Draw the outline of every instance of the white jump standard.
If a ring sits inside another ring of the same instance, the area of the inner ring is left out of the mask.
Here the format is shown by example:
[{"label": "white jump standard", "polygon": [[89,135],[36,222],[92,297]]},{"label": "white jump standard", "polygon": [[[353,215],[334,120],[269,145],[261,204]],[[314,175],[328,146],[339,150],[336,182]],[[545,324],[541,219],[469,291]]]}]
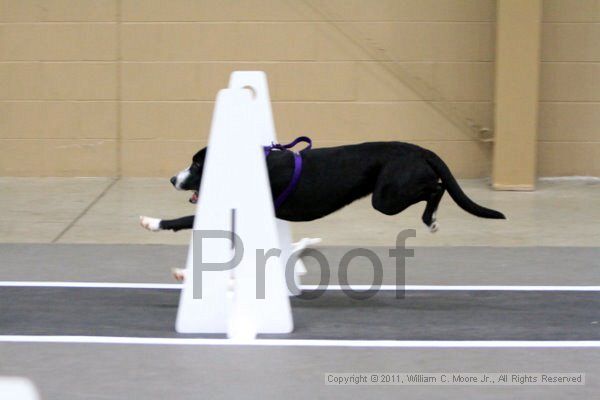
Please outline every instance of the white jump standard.
[{"label": "white jump standard", "polygon": [[[226,333],[231,339],[252,340],[259,333],[289,333],[294,329],[287,285],[285,279],[285,265],[293,251],[290,232],[286,221],[276,221],[263,147],[276,141],[266,77],[263,72],[245,71],[232,73],[229,88],[220,91],[217,95],[209,139],[208,150],[194,225],[194,235],[189,248],[184,282],[176,322],[176,330],[181,333]],[[264,279],[264,297],[257,294],[257,268],[264,268],[260,279]],[[239,241],[225,237],[209,239],[209,232],[233,232]],[[223,267],[194,272],[194,265],[218,265]],[[234,268],[224,268],[236,255],[239,261]],[[272,256],[269,249],[280,249],[279,256]],[[305,270],[300,260],[296,266],[301,270]],[[201,257],[195,264],[194,256]]]}]

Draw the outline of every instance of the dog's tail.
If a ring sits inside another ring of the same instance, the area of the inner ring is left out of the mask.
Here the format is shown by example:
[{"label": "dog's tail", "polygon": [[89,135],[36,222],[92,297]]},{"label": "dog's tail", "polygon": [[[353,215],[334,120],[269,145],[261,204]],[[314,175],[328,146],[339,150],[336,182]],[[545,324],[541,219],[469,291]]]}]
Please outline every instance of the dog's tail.
[{"label": "dog's tail", "polygon": [[506,219],[506,217],[500,212],[479,205],[473,201],[464,193],[444,161],[433,152],[426,150],[426,160],[440,178],[444,186],[457,205],[467,212],[479,217],[494,219]]}]

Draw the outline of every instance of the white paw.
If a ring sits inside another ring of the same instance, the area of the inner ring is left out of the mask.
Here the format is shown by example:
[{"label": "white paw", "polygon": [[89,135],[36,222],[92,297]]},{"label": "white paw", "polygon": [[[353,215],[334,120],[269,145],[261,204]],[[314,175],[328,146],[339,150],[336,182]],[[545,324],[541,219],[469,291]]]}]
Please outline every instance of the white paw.
[{"label": "white paw", "polygon": [[430,232],[432,233],[436,233],[439,229],[440,225],[437,221],[433,221],[431,225],[429,227]]},{"label": "white paw", "polygon": [[320,243],[323,240],[320,238],[303,238],[299,241],[294,243],[292,243],[293,248],[293,252],[301,251],[310,246]]},{"label": "white paw", "polygon": [[172,268],[172,272],[173,276],[177,281],[182,282],[184,281],[186,274],[186,273],[185,269],[177,268]]},{"label": "white paw", "polygon": [[140,223],[142,227],[151,231],[157,231],[161,230],[160,225],[161,220],[156,218],[153,218],[145,216],[140,216]]}]

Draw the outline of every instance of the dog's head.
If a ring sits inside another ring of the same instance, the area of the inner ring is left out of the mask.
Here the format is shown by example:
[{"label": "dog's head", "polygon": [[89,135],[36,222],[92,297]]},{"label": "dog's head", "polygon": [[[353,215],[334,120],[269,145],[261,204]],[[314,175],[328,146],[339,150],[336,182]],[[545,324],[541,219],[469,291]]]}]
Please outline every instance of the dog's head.
[{"label": "dog's head", "polygon": [[201,180],[202,174],[206,153],[206,148],[203,148],[194,155],[192,159],[192,164],[187,168],[171,178],[170,181],[177,190],[191,190],[195,191],[189,200],[192,203],[196,203],[198,199],[198,192]]}]

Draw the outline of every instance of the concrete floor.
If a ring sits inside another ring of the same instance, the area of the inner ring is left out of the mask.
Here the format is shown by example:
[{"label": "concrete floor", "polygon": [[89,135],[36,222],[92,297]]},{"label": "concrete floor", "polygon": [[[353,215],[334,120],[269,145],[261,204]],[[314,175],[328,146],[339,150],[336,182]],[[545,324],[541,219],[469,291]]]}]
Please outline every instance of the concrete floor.
[{"label": "concrete floor", "polygon": [[[12,343],[0,345],[0,360],[10,360],[10,363],[0,363],[0,374],[13,375],[27,375],[38,384],[44,400],[97,399],[191,399],[231,400],[235,398],[246,399],[377,399],[446,400],[451,399],[480,400],[503,399],[544,399],[553,400],[576,399],[590,400],[597,398],[600,390],[598,373],[590,374],[590,366],[598,362],[598,352],[587,349],[552,349],[518,348],[509,349],[365,348],[346,349],[322,347],[185,346],[141,345]],[[505,387],[479,386],[326,386],[325,372],[383,372],[415,372],[509,372],[579,372],[587,371],[585,386],[511,386]],[[49,367],[55,373],[49,374]]]},{"label": "concrete floor", "polygon": [[[367,299],[352,299],[340,290],[328,290],[317,298],[292,297],[291,302],[294,320],[294,332],[283,335],[258,335],[258,339],[269,339],[380,341],[386,340],[439,341],[516,341],[525,340],[570,341],[600,341],[600,292],[486,291],[455,290],[451,291],[407,291],[398,299],[394,290],[382,290]],[[0,320],[0,335],[87,336],[166,338],[189,337],[226,339],[224,334],[182,335],[174,331],[175,322],[180,295],[179,290],[165,289],[0,287],[0,304],[4,304]]]},{"label": "concrete floor", "polygon": [[[426,344],[416,348],[398,347],[270,346],[122,344],[34,342],[19,335],[26,333],[43,340],[49,334],[173,336],[172,325],[177,292],[85,289],[13,288],[0,285],[0,375],[28,376],[38,385],[43,399],[160,399],[299,398],[343,398],[488,399],[503,398],[592,399],[600,388],[599,347],[557,348],[492,348],[470,347],[433,348]],[[445,196],[438,214],[442,229],[433,236],[419,223],[423,205],[417,205],[397,216],[387,217],[373,211],[367,198],[317,222],[291,224],[295,237],[323,237],[321,250],[334,268],[351,245],[367,246],[379,256],[387,273],[395,267],[387,255],[399,230],[417,228],[417,237],[408,241],[416,256],[406,261],[406,284],[435,285],[600,285],[600,181],[540,182],[537,192],[493,192],[481,180],[461,181],[463,188],[475,201],[506,213],[508,221],[482,220],[466,214]],[[138,216],[175,217],[195,212],[187,202],[188,194],[173,191],[167,179],[46,178],[0,178],[0,281],[78,281],[170,283],[169,268],[182,266],[190,232],[148,232],[138,226]],[[411,292],[398,306],[382,301],[358,306],[324,296],[322,306],[296,305],[300,334],[313,333],[300,337],[343,339],[478,339],[595,340],[599,334],[598,291],[571,293],[559,291],[543,292]],[[585,372],[586,386],[475,387],[471,386],[325,386],[325,372]],[[370,284],[371,270],[358,261],[352,265],[349,282]],[[305,283],[318,283],[319,268],[308,258]],[[153,332],[128,332],[133,324]],[[394,277],[384,272],[384,283],[394,283]],[[16,341],[4,335],[17,334]]]},{"label": "concrete floor", "polygon": [[[173,327],[178,295],[176,290],[143,290],[28,287],[8,287],[0,282],[0,375],[30,377],[36,384],[44,400],[116,399],[129,398],[152,400],[209,398],[320,399],[357,397],[368,399],[408,397],[418,399],[494,399],[499,398],[594,399],[600,387],[600,349],[596,347],[498,348],[464,347],[434,348],[424,343],[417,347],[354,347],[277,345],[273,346],[188,344],[80,343],[62,335],[111,336],[128,340],[143,336],[163,338],[174,337]],[[293,304],[298,337],[311,339],[424,340],[595,340],[600,334],[599,292],[408,291],[404,299],[389,301],[383,298],[358,303],[328,292],[319,301]],[[577,247],[418,247],[406,266],[406,282],[419,284],[600,285],[600,249]],[[185,246],[80,244],[0,244],[0,281],[36,281],[168,282],[167,262],[184,260]],[[324,374],[354,372],[562,372],[587,374],[585,386],[451,386],[325,386]],[[333,266],[345,248],[332,246],[320,248]],[[370,283],[360,261],[350,283]],[[316,267],[308,262],[307,282],[314,282],[318,275]],[[383,246],[373,248],[382,258],[385,253]],[[68,343],[52,343],[55,334]],[[387,261],[384,265],[386,272],[394,267]],[[41,343],[20,335],[47,340]]]},{"label": "concrete floor", "polygon": [[[414,257],[406,259],[402,280],[406,285],[501,285],[600,286],[600,247],[453,247],[414,247]],[[170,268],[185,266],[188,247],[177,245],[43,244],[22,243],[18,244],[0,244],[0,281],[39,281],[173,284],[174,280]],[[342,257],[353,247],[345,246],[317,247],[330,266],[330,285],[339,284],[339,267]],[[349,284],[370,285],[373,281],[373,268],[366,259],[357,258],[348,267],[348,280]],[[396,259],[389,257],[389,247],[369,247],[381,261],[383,270],[382,283],[387,285],[396,284]],[[317,285],[321,279],[321,267],[313,257],[303,257],[308,272],[302,279],[302,284]]]},{"label": "concrete floor", "polygon": [[[504,212],[508,217],[508,221],[484,220],[467,214],[457,207],[446,194],[437,215],[441,225],[440,231],[432,236],[419,220],[424,204],[416,205],[397,216],[389,217],[372,210],[369,198],[363,199],[328,217],[317,221],[291,224],[295,237],[323,237],[323,245],[348,245],[391,246],[398,232],[410,228],[417,228],[417,237],[408,242],[415,246],[597,246],[600,241],[600,181],[541,182],[536,192],[498,192],[490,190],[486,182],[479,180],[466,180],[461,183],[466,192],[477,202]],[[138,215],[172,218],[194,213],[194,207],[187,202],[189,194],[174,191],[167,179],[124,178],[117,180],[104,178],[0,178],[0,242],[75,243],[131,243],[188,244],[190,232],[170,232],[152,233],[141,230],[138,224]]]}]

